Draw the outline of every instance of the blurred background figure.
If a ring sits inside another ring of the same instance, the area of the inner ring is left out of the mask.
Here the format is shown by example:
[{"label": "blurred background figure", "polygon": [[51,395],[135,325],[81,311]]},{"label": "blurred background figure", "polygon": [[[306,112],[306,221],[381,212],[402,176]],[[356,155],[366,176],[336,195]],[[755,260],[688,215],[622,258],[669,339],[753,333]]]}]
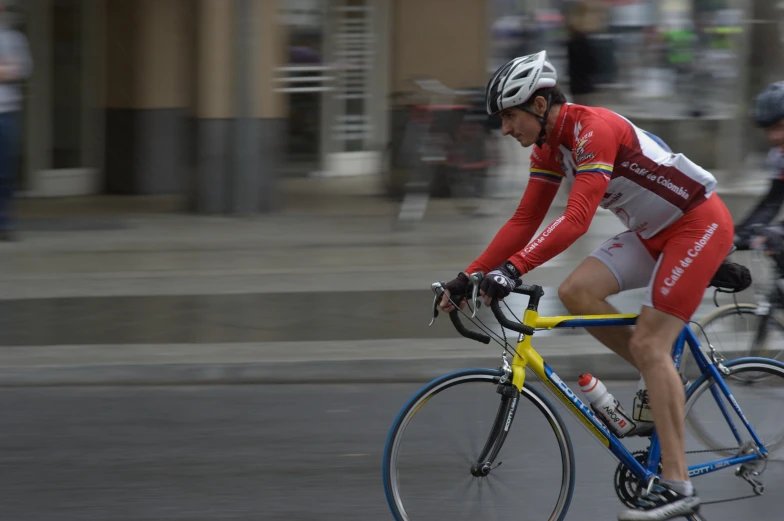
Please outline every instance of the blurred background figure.
[{"label": "blurred background figure", "polygon": [[9,22],[6,1],[0,0],[0,241],[12,241],[15,237],[12,201],[17,179],[22,118],[23,91],[20,82],[30,75],[32,68],[32,63],[26,37],[20,32],[11,27]]},{"label": "blurred background figure", "polygon": [[598,55],[591,35],[597,33],[599,28],[598,15],[593,5],[587,0],[577,0],[570,3],[566,9],[565,17],[568,34],[567,41],[567,57],[568,67],[566,73],[571,94],[570,101],[584,105],[597,105],[594,95],[597,91]]},{"label": "blurred background figure", "polygon": [[[677,92],[691,93],[691,97],[696,94],[695,71],[697,65],[695,57],[697,38],[693,22],[689,19],[682,18],[676,21],[665,33],[668,49],[667,58],[668,64],[674,72],[675,79],[674,87]],[[697,103],[702,103],[697,97],[692,99]]]}]

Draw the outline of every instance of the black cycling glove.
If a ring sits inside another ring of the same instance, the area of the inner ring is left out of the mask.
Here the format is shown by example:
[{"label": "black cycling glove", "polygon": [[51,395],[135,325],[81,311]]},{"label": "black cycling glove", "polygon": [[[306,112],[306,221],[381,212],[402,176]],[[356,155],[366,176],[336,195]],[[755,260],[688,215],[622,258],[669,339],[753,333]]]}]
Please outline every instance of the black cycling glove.
[{"label": "black cycling glove", "polygon": [[745,251],[750,249],[750,240],[745,234],[743,235],[736,234],[734,240],[734,245],[738,251]]},{"label": "black cycling glove", "polygon": [[464,272],[460,272],[457,277],[443,285],[450,293],[450,298],[454,305],[459,306],[460,302],[466,298],[469,292],[470,282],[468,277]]},{"label": "black cycling glove", "polygon": [[516,286],[516,282],[520,277],[519,271],[510,261],[506,261],[505,263],[489,273],[482,281],[480,288],[486,296],[495,299],[502,299],[509,295]]}]

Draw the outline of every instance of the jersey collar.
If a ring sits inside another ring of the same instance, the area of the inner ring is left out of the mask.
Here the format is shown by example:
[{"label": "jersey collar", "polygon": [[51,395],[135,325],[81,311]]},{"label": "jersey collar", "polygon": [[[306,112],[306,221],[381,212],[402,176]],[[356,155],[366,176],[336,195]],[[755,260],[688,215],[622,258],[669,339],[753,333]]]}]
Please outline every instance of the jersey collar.
[{"label": "jersey collar", "polygon": [[567,128],[568,121],[569,103],[564,103],[561,107],[553,129],[552,135],[548,136],[547,143],[552,148],[557,148],[559,144],[567,141],[571,130]]}]

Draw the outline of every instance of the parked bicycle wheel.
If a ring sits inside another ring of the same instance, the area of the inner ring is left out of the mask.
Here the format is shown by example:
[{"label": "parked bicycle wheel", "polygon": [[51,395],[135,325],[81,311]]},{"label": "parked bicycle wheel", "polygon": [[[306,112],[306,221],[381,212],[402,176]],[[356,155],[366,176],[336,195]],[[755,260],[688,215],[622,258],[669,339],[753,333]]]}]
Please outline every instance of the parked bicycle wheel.
[{"label": "parked bicycle wheel", "polygon": [[[784,363],[758,358],[741,358],[725,363],[730,375],[721,375],[751,425],[770,454],[768,461],[775,459],[774,454],[784,444],[784,424],[781,419],[784,412],[781,394],[784,389]],[[747,450],[752,450],[754,443],[738,418],[729,401],[712,378],[700,377],[689,389],[685,406],[687,430],[706,447],[719,454],[734,455]]]},{"label": "parked bicycle wheel", "polygon": [[499,386],[503,371],[488,369],[469,369],[449,374],[432,381],[415,394],[403,408],[392,425],[384,451],[383,474],[385,493],[393,514],[398,521],[413,521],[439,519],[517,519],[523,511],[526,519],[562,521],[566,514],[574,489],[574,456],[570,438],[562,419],[537,388],[525,384],[522,394],[508,384]]}]

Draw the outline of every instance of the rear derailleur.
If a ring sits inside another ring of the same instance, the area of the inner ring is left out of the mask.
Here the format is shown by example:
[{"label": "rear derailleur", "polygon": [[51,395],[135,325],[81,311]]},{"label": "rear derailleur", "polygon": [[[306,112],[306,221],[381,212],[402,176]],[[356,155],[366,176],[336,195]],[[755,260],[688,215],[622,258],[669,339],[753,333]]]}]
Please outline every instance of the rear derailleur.
[{"label": "rear derailleur", "polygon": [[753,492],[757,495],[762,495],[764,492],[764,483],[759,479],[766,468],[767,464],[767,456],[760,453],[756,445],[749,441],[740,449],[739,456],[754,454],[758,455],[759,459],[744,463],[738,466],[735,471],[735,475],[747,481],[752,487]]}]

